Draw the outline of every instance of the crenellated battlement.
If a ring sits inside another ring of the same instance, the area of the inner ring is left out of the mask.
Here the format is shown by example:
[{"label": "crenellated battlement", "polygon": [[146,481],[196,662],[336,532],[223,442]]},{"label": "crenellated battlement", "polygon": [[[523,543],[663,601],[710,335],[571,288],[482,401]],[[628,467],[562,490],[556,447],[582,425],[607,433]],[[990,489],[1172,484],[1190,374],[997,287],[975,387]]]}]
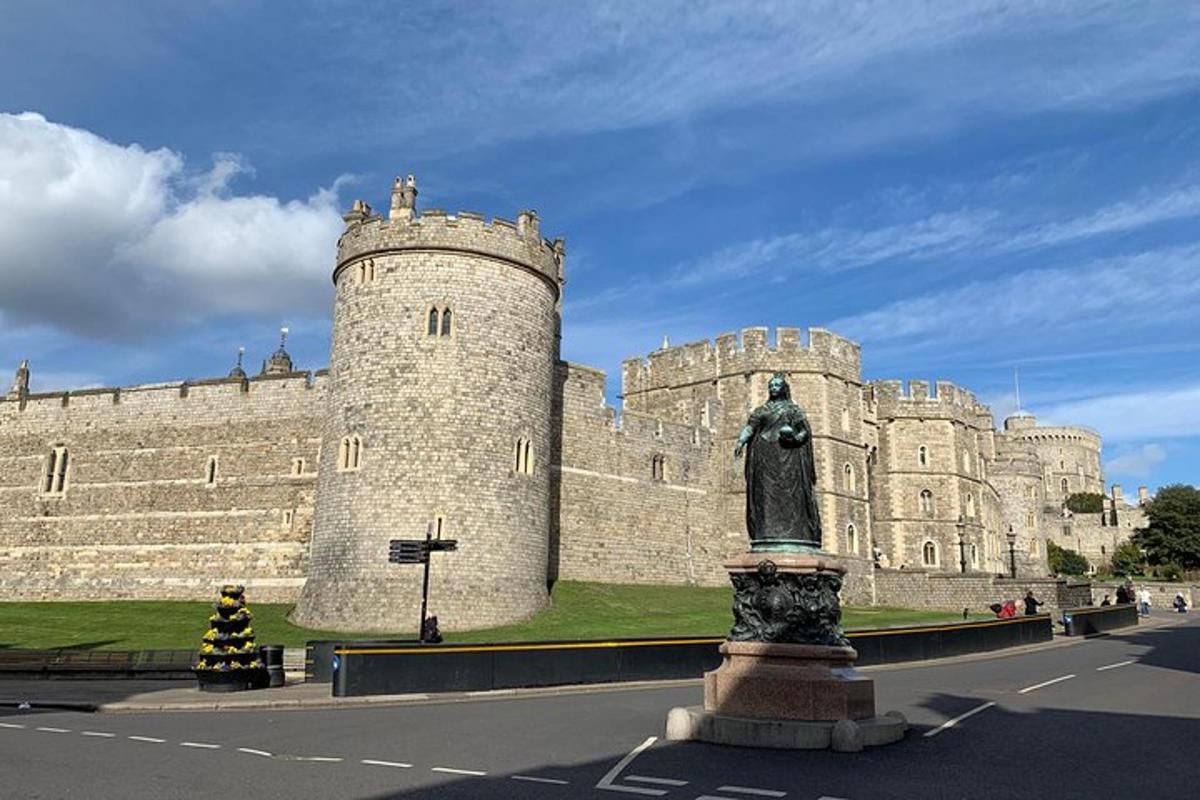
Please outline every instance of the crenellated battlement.
[{"label": "crenellated battlement", "polygon": [[519,211],[515,222],[500,217],[486,221],[484,216],[472,211],[462,211],[452,214],[440,209],[429,209],[419,213],[415,206],[415,183],[410,175],[406,184],[399,178],[393,190],[392,212],[388,218],[372,213],[370,206],[358,200],[344,216],[347,226],[338,243],[337,261],[333,274],[335,284],[342,270],[362,259],[374,258],[396,252],[419,250],[441,250],[492,257],[536,272],[556,289],[564,282],[565,246],[562,239],[548,240],[541,237],[539,217],[534,210]]},{"label": "crenellated battlement", "polygon": [[1039,444],[1066,446],[1078,446],[1099,452],[1102,447],[1102,439],[1099,433],[1089,428],[1081,426],[1038,426],[1012,429],[1005,432],[1005,436],[1009,439]]},{"label": "crenellated battlement", "polygon": [[854,383],[861,381],[861,350],[857,343],[821,328],[811,328],[806,331],[796,327],[778,327],[772,343],[768,327],[747,327],[736,333],[724,333],[711,340],[702,340],[655,351],[646,356],[627,359],[622,363],[623,395],[628,396],[642,392],[715,380],[732,375],[767,371],[796,372],[813,372],[833,375]]},{"label": "crenellated battlement", "polygon": [[877,414],[881,417],[908,417],[931,418],[947,417],[986,423],[987,427],[991,428],[991,411],[989,407],[979,402],[974,393],[947,381],[910,380],[906,382],[894,379],[873,381],[868,384],[865,393],[869,402],[875,404]]},{"label": "crenellated battlement", "polygon": [[296,372],[284,374],[262,375],[246,378],[226,377],[145,384],[123,387],[100,387],[76,390],[24,394],[19,397],[0,396],[0,416],[19,415],[46,417],[67,413],[72,415],[116,409],[123,414],[137,414],[141,408],[161,408],[166,404],[177,403],[206,407],[239,398],[246,403],[285,404],[296,398],[312,399],[314,391],[322,394],[326,387],[328,371],[323,369],[315,372]]}]

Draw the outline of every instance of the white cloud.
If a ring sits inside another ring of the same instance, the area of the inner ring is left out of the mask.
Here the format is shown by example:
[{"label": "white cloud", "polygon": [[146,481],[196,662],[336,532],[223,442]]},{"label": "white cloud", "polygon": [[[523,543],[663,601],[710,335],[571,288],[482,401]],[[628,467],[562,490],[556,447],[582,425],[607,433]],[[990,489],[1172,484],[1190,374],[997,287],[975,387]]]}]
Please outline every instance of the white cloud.
[{"label": "white cloud", "polygon": [[791,233],[735,243],[697,261],[677,267],[672,278],[675,285],[699,285],[768,272],[839,271],[904,260],[927,260],[965,254],[978,258],[1051,247],[1096,236],[1118,233],[1169,221],[1200,216],[1200,186],[1186,185],[1155,192],[1144,191],[1136,199],[1109,204],[1089,213],[1059,221],[1040,224],[1006,215],[992,209],[964,209],[937,212],[917,220],[871,229],[829,228],[812,232]]},{"label": "white cloud", "polygon": [[1061,332],[1096,323],[1104,312],[1120,311],[1126,323],[1142,319],[1160,324],[1176,317],[1191,318],[1200,299],[1200,243],[1065,267],[1026,270],[997,280],[973,282],[959,288],[939,291],[891,303],[873,311],[832,321],[828,327],[865,342],[921,337],[922,342],[987,339],[1020,329]]},{"label": "white cloud", "polygon": [[342,226],[333,189],[319,190],[305,200],[286,202],[264,195],[236,196],[228,190],[231,179],[250,170],[237,156],[218,154],[210,171],[189,175],[181,156],[166,149],[147,151],[137,145],[118,145],[86,131],[48,121],[38,114],[0,114],[0,311],[12,325],[48,324],[62,330],[97,337],[123,337],[213,315],[244,312],[275,315],[327,309],[334,242]]},{"label": "white cloud", "polygon": [[1038,411],[1038,419],[1048,424],[1065,424],[1082,425],[1102,431],[1106,442],[1132,442],[1160,439],[1200,436],[1200,415],[1195,412],[1200,406],[1200,384],[1181,387],[1112,394],[1062,403]]},{"label": "white cloud", "polygon": [[1105,462],[1104,468],[1107,476],[1124,475],[1143,478],[1148,477],[1154,467],[1167,459],[1167,451],[1160,445],[1151,443],[1125,452]]},{"label": "white cloud", "polygon": [[[796,114],[794,146],[802,152],[826,151],[943,127],[986,114],[1117,107],[1195,85],[1200,73],[1197,41],[1182,18],[1193,12],[1184,4],[1156,9],[1097,3],[1016,4],[990,0],[953,3],[803,3],[762,0],[687,3],[567,3],[524,9],[510,3],[476,3],[446,31],[443,17],[343,15],[336,30],[339,43],[357,56],[348,67],[373,77],[350,88],[371,94],[370,114],[381,108],[401,109],[405,128],[416,138],[441,148],[548,134],[639,128],[689,119],[717,109],[798,100],[814,114]],[[380,132],[395,128],[395,116],[353,118],[353,126]],[[404,41],[405,59],[396,59],[397,40]],[[380,25],[392,26],[393,36],[380,36]],[[424,72],[422,65],[436,65],[436,73]]]}]

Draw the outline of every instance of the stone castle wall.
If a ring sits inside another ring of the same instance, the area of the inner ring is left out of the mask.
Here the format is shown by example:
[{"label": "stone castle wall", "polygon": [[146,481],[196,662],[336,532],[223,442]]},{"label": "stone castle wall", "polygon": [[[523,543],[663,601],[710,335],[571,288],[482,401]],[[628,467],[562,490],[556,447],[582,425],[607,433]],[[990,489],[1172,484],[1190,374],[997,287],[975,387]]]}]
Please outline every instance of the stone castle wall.
[{"label": "stone castle wall", "polygon": [[[1014,528],[1021,580],[1044,577],[1046,537],[1080,550],[1097,564],[1140,520],[1122,510],[1116,528],[1085,517],[1061,518],[1061,479],[1075,492],[1101,487],[1098,435],[1079,428],[1043,428],[1024,415],[997,433],[990,411],[968,391],[945,382],[862,382],[860,346],[823,329],[751,328],[629,359],[622,366],[623,411],[605,405],[605,373],[558,359],[565,246],[542,238],[537,214],[522,211],[515,222],[416,208],[413,179],[397,180],[386,220],[359,201],[348,214],[336,261],[333,345],[329,372],[295,373],[282,346],[262,376],[31,396],[26,372],[0,404],[0,588],[14,598],[209,597],[220,582],[244,582],[256,600],[299,600],[295,620],[315,627],[411,630],[419,599],[420,568],[387,563],[389,539],[422,537],[431,522],[460,549],[433,557],[430,607],[447,629],[511,623],[543,609],[552,580],[728,585],[722,561],[746,547],[744,467],[732,457],[738,435],[776,372],[784,373],[811,426],[825,546],[849,563],[842,601],[955,608],[994,601],[998,586],[990,576],[1008,571],[1005,531]],[[55,491],[51,459],[64,447],[69,458],[64,492]],[[958,574],[962,533],[969,573]],[[1058,584],[1037,584],[1060,599]]]},{"label": "stone castle wall", "polygon": [[[259,600],[294,601],[304,580],[312,518],[320,427],[325,397],[325,376],[300,373],[247,380],[234,379],[0,398],[0,588],[10,599],[212,598],[214,586],[230,581],[245,582]],[[55,448],[66,448],[67,464],[63,492],[45,491],[47,461]],[[209,461],[215,458],[217,466],[210,482]]]},{"label": "stone castle wall", "polygon": [[[556,578],[602,582],[680,584],[691,583],[726,584],[722,560],[744,543],[727,539],[713,524],[715,504],[708,478],[708,463],[713,441],[706,428],[662,421],[628,410],[618,420],[615,409],[605,404],[605,373],[579,365],[562,363],[558,374],[562,393],[562,449],[558,476],[561,500],[557,527],[552,533],[554,552],[551,568]],[[657,457],[662,469],[654,468]]]}]

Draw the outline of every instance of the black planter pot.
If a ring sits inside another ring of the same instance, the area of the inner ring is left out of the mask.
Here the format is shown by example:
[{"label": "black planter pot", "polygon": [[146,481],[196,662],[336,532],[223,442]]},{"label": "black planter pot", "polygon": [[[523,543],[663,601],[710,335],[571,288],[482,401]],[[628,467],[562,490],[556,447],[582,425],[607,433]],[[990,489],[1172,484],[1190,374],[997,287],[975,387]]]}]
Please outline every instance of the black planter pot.
[{"label": "black planter pot", "polygon": [[195,670],[200,691],[223,693],[241,691],[249,689],[257,671],[253,670],[231,670],[227,671],[211,670]]}]

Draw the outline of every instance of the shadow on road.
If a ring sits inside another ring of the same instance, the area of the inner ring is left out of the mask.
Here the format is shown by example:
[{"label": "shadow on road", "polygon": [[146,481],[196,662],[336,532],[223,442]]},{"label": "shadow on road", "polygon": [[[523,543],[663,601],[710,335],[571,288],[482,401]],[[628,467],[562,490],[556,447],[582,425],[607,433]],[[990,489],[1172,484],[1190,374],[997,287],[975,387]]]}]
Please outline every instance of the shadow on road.
[{"label": "shadow on road", "polygon": [[[1200,625],[1188,624],[1132,631],[1126,633],[1116,632],[1109,635],[1111,639],[1147,648],[1146,652],[1138,656],[1139,663],[1192,673],[1200,674]],[[1190,614],[1179,616],[1189,618]],[[1171,647],[1166,647],[1169,640]]]}]

